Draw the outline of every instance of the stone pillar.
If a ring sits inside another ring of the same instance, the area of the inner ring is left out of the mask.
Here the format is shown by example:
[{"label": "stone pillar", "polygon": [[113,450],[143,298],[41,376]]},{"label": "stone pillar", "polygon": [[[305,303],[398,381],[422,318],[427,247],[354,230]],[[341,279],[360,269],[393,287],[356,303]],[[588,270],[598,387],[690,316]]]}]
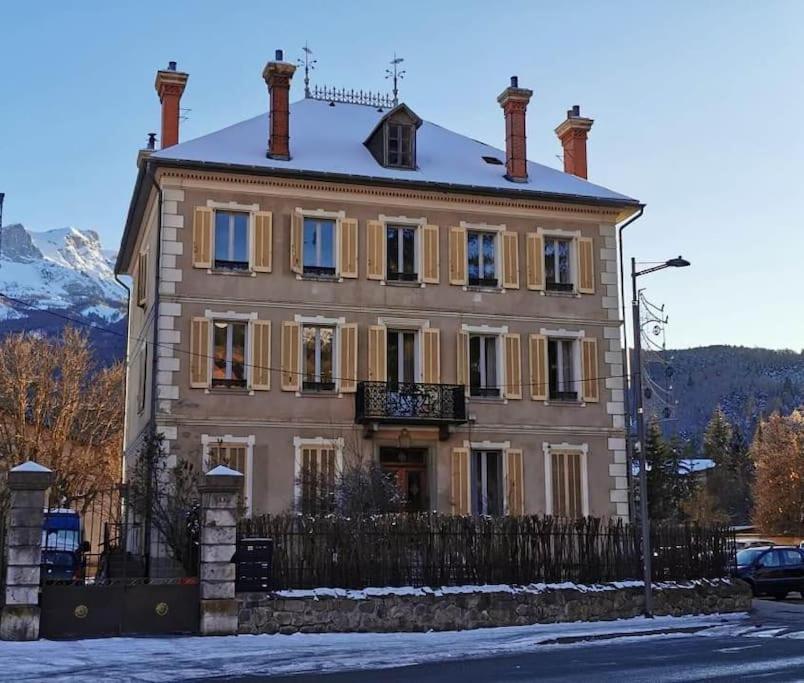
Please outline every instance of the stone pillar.
[{"label": "stone pillar", "polygon": [[7,478],[11,496],[7,538],[8,558],[6,573],[5,605],[0,616],[0,639],[16,641],[38,640],[39,635],[40,613],[39,602],[41,543],[46,491],[53,481],[53,471],[29,461],[10,470]]},{"label": "stone pillar", "polygon": [[242,488],[243,474],[221,465],[206,473],[202,488],[200,566],[200,631],[202,635],[230,635],[238,633],[238,610],[235,598],[235,566],[233,559],[236,547],[236,533],[238,517],[238,496]]}]

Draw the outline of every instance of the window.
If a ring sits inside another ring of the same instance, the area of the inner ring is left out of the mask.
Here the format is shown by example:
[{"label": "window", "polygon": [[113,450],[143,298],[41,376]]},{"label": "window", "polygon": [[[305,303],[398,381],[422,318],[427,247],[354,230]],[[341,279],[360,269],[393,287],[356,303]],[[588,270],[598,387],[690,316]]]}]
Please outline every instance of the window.
[{"label": "window", "polygon": [[147,301],[147,263],[148,259],[147,251],[139,254],[136,289],[137,293],[137,305],[140,307],[145,308]]},{"label": "window", "polygon": [[208,469],[210,470],[220,465],[224,466],[246,475],[246,460],[247,450],[246,446],[229,444],[219,442],[208,445]]},{"label": "window", "polygon": [[473,451],[471,467],[472,487],[472,507],[477,515],[503,515],[502,454],[498,451]]},{"label": "window", "polygon": [[578,393],[575,378],[575,341],[567,339],[548,339],[548,346],[549,399],[556,400],[577,401]]},{"label": "window", "polygon": [[782,551],[774,550],[768,552],[760,559],[759,564],[761,567],[768,568],[776,568],[782,566]]},{"label": "window", "polygon": [[414,168],[414,156],[413,143],[414,137],[413,130],[413,126],[404,124],[392,123],[388,123],[386,130],[387,141],[386,152],[386,165],[405,168]]},{"label": "window", "polygon": [[498,283],[496,264],[496,234],[469,230],[467,235],[468,279],[468,284],[477,286],[496,287]]},{"label": "window", "polygon": [[334,327],[305,325],[302,329],[302,336],[304,359],[303,389],[315,391],[330,391],[335,389],[333,366],[334,353],[333,349],[335,332]]},{"label": "window", "polygon": [[214,239],[215,253],[214,268],[224,270],[248,270],[249,266],[248,232],[249,222],[249,214],[241,212],[215,211],[215,234]]},{"label": "window", "polygon": [[301,497],[299,503],[301,512],[305,514],[325,514],[333,511],[335,506],[336,480],[336,451],[334,447],[328,446],[302,446],[301,451],[301,470],[299,474],[299,493]]},{"label": "window", "polygon": [[417,334],[415,330],[398,330],[388,329],[387,334],[387,379],[390,384],[413,384],[416,380],[416,360]]},{"label": "window", "polygon": [[387,280],[404,281],[418,281],[418,276],[416,265],[416,238],[417,230],[415,226],[400,226],[388,225],[386,229],[387,255]]},{"label": "window", "polygon": [[552,478],[552,514],[559,517],[578,518],[583,516],[581,469],[581,453],[556,452],[551,454]]},{"label": "window", "polygon": [[219,321],[214,321],[213,326],[213,341],[214,355],[212,377],[212,386],[235,387],[247,387],[245,362],[246,356],[246,323]]},{"label": "window", "polygon": [[335,262],[335,221],[331,219],[304,218],[303,270],[305,274],[332,276],[336,275]]},{"label": "window", "polygon": [[470,395],[484,397],[500,397],[500,392],[497,379],[498,375],[498,337],[487,335],[470,335],[469,342],[470,365],[469,369],[470,381]]},{"label": "window", "polygon": [[138,412],[141,413],[144,411],[145,407],[147,388],[147,344],[143,344],[139,356],[139,368],[138,366],[139,378],[138,407]]},{"label": "window", "polygon": [[546,289],[554,291],[572,292],[574,288],[571,278],[571,240],[549,237],[544,238],[545,275]]},{"label": "window", "polygon": [[784,564],[787,566],[795,566],[800,567],[804,562],[804,556],[799,550],[793,549],[788,549],[781,551],[783,556]]}]

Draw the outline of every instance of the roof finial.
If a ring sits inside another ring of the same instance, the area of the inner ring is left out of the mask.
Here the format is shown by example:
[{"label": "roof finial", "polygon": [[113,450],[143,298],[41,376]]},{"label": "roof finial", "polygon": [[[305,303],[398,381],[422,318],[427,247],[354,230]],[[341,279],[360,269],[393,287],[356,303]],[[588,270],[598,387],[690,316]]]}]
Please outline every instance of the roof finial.
[{"label": "roof finial", "polygon": [[297,64],[304,67],[304,71],[305,75],[304,80],[305,90],[304,88],[305,98],[311,98],[311,93],[309,85],[310,81],[309,75],[310,71],[314,70],[317,60],[312,58],[313,52],[308,45],[306,41],[302,49],[304,53],[304,57],[297,60]]},{"label": "roof finial", "polygon": [[405,70],[400,70],[399,66],[405,59],[397,56],[395,52],[393,58],[390,62],[392,69],[386,69],[386,74],[385,78],[393,78],[393,106],[398,106],[398,81],[403,79],[406,72]]}]

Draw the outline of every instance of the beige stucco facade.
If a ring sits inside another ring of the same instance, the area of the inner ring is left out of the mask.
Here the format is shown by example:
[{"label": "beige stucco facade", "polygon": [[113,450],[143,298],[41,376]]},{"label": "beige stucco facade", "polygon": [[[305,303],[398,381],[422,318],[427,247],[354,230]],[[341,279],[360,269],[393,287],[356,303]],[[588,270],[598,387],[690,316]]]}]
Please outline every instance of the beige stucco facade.
[{"label": "beige stucco facade", "polygon": [[[281,389],[281,335],[283,322],[317,317],[357,324],[357,380],[368,378],[368,328],[382,324],[425,325],[440,331],[440,383],[458,384],[458,333],[483,327],[520,335],[521,398],[467,398],[468,421],[440,432],[436,427],[405,424],[407,443],[427,449],[426,477],[430,510],[455,511],[453,467],[456,448],[521,451],[522,511],[529,513],[555,513],[551,453],[578,453],[583,514],[628,517],[624,432],[623,384],[615,237],[616,209],[539,201],[217,173],[161,169],[156,176],[162,191],[161,252],[158,312],[155,308],[156,268],[150,265],[144,308],[133,297],[129,313],[129,371],[127,383],[126,450],[130,458],[151,416],[152,384],[156,384],[156,422],[172,458],[191,458],[203,469],[207,445],[220,441],[242,445],[246,450],[246,496],[251,514],[292,509],[298,492],[299,449],[306,443],[327,442],[347,451],[354,446],[376,458],[382,445],[397,446],[403,425],[382,424],[373,431],[355,423],[355,393],[311,394]],[[198,318],[270,321],[270,389],[191,387],[191,325]],[[194,266],[192,234],[196,207],[227,207],[246,212],[272,212],[271,272],[225,273]],[[400,284],[367,278],[367,224],[385,215],[438,227],[439,283]],[[339,213],[357,221],[357,277],[331,281],[309,280],[291,270],[290,243],[292,217],[297,210]],[[596,365],[598,400],[568,402],[534,399],[528,385],[533,375],[527,341],[532,334],[596,340]],[[484,224],[518,234],[519,287],[489,290],[449,284],[449,227]],[[530,289],[526,285],[526,235],[537,231],[593,240],[594,294],[554,293]],[[134,253],[157,253],[157,193],[151,189]],[[127,272],[137,279],[138,260],[134,257]],[[149,345],[155,324],[158,329],[158,346]],[[155,383],[151,352],[158,354]]]}]

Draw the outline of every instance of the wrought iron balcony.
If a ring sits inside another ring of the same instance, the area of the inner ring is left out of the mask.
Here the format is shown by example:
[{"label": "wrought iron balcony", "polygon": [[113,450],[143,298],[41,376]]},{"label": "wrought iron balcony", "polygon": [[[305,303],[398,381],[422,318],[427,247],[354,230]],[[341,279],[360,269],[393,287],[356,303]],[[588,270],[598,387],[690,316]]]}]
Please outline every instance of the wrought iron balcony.
[{"label": "wrought iron balcony", "polygon": [[467,421],[464,389],[462,385],[381,382],[365,382],[358,382],[355,402],[357,423],[375,423],[437,425],[460,424]]}]

